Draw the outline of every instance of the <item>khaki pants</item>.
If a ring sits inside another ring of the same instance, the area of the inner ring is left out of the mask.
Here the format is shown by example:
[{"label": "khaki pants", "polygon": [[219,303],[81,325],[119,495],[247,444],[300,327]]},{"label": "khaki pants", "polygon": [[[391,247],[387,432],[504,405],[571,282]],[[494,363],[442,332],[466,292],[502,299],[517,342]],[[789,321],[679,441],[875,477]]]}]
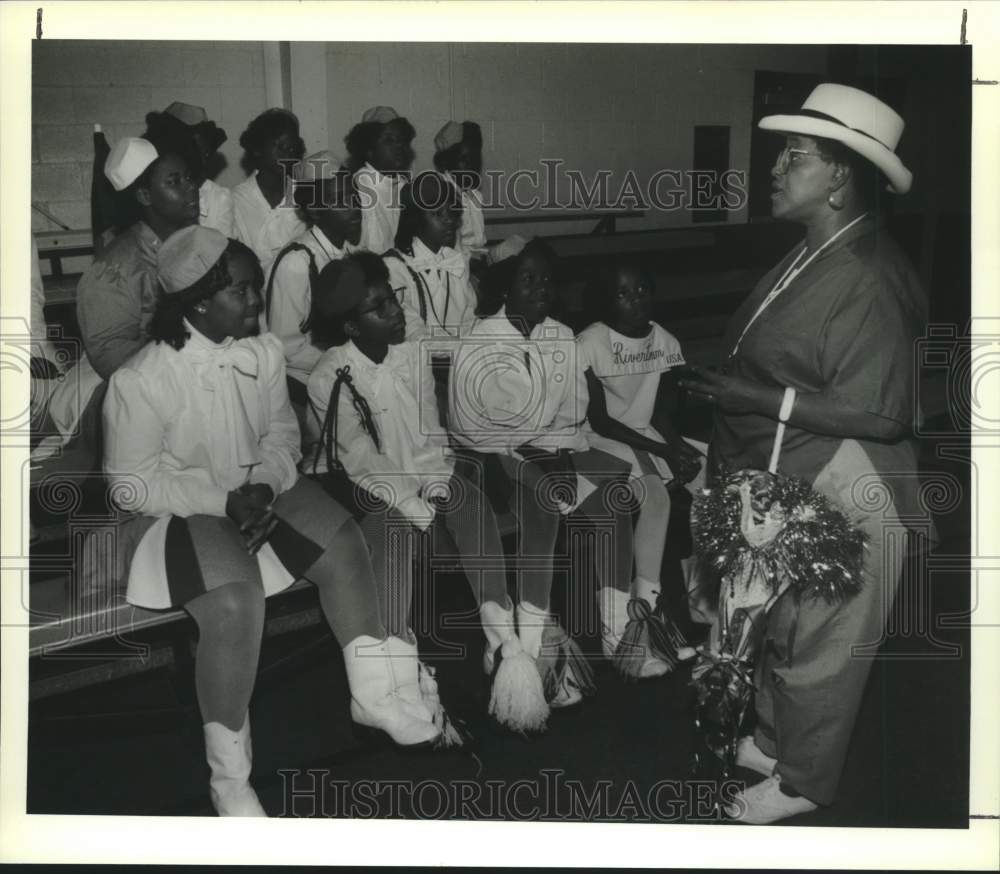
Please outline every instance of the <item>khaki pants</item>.
[{"label": "khaki pants", "polygon": [[828,603],[822,598],[798,598],[789,590],[774,604],[768,620],[756,673],[756,709],[758,721],[755,740],[762,751],[778,760],[777,770],[783,781],[808,799],[823,805],[834,800],[865,684],[899,584],[906,548],[906,533],[865,452],[855,441],[847,440],[815,480],[813,488],[833,500],[869,537],[863,565],[864,585],[860,593],[839,603]]}]

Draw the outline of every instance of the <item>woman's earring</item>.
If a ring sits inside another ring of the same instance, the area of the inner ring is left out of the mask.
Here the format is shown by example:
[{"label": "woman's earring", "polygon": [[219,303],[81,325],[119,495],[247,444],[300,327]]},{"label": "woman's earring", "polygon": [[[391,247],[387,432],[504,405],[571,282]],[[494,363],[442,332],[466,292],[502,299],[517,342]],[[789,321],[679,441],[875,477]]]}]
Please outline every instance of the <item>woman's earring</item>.
[{"label": "woman's earring", "polygon": [[207,309],[205,305],[196,305],[195,308],[196,312],[200,314],[204,314],[206,313]]},{"label": "woman's earring", "polygon": [[843,197],[832,192],[828,197],[828,203],[831,208],[838,211],[843,208]]}]

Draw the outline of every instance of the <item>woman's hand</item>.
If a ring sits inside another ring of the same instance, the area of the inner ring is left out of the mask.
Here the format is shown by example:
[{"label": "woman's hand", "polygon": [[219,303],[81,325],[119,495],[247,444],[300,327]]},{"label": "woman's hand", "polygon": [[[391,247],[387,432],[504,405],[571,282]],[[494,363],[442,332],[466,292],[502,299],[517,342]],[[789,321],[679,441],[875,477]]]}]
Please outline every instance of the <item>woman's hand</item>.
[{"label": "woman's hand", "polygon": [[271,506],[273,491],[269,486],[262,484],[246,484],[238,489],[229,493],[227,498],[226,513],[238,526],[248,551],[251,555],[256,553],[269,537],[278,521]]},{"label": "woman's hand", "polygon": [[664,443],[662,449],[658,454],[667,462],[677,482],[683,485],[694,479],[700,472],[704,456],[688,443],[682,440],[676,443]]},{"label": "woman's hand", "polygon": [[702,396],[726,413],[738,414],[759,413],[770,415],[777,415],[777,404],[772,412],[768,407],[772,390],[760,383],[746,378],[729,375],[706,368],[694,366],[687,366],[678,370],[678,384],[682,389]]},{"label": "woman's hand", "polygon": [[552,494],[558,501],[572,507],[576,503],[577,489],[576,474],[571,462],[570,453],[566,452],[552,453],[529,444],[525,444],[517,448],[517,453],[527,460],[535,464],[544,471],[552,486]]}]

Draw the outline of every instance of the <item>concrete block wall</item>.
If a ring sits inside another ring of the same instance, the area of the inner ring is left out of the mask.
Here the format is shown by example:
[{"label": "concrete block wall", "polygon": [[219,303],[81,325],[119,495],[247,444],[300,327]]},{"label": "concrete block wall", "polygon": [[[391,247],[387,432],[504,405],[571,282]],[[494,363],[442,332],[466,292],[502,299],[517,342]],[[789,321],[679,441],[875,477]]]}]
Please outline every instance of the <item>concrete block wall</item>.
[{"label": "concrete block wall", "polygon": [[[240,166],[239,135],[251,118],[266,108],[262,42],[195,42],[61,41],[43,40],[33,43],[32,98],[32,197],[73,229],[90,227],[90,191],[93,156],[92,133],[94,123],[101,123],[111,144],[121,137],[141,135],[147,111],[163,109],[176,99],[202,106],[230,137],[222,148],[229,164],[217,180],[229,186],[245,178]],[[32,209],[32,231],[57,230],[57,226]],[[87,259],[66,259],[63,270],[73,273],[86,267]]]},{"label": "concrete block wall", "polygon": [[[754,71],[822,72],[827,61],[823,47],[555,44],[450,44],[328,43],[327,54],[330,148],[343,155],[343,138],[367,107],[383,103],[408,116],[417,129],[415,170],[432,166],[434,134],[448,118],[477,120],[483,128],[485,167],[504,171],[537,170],[543,179],[542,158],[560,159],[589,176],[606,167],[613,172],[612,192],[631,169],[643,185],[657,169],[691,169],[694,125],[731,125],[731,167],[748,169]],[[692,222],[689,210],[667,212],[652,210],[642,222],[629,221],[627,228],[684,226]],[[584,225],[546,226],[546,233],[581,232]],[[567,186],[557,183],[557,195],[565,202]],[[523,184],[517,189],[522,195],[535,189]],[[730,221],[745,221],[745,214],[735,213]]]}]

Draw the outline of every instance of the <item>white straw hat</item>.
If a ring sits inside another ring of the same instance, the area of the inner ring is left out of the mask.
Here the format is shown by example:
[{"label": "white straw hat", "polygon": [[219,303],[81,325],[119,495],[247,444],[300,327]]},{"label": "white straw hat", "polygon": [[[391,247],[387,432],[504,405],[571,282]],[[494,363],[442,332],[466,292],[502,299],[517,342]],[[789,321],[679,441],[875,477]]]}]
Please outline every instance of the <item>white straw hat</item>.
[{"label": "white straw hat", "polygon": [[840,142],[869,161],[883,172],[890,182],[889,190],[903,195],[911,188],[912,174],[899,159],[895,151],[905,126],[903,119],[886,104],[864,91],[843,85],[825,83],[815,87],[797,114],[765,116],[758,124],[764,130],[827,138]]}]

